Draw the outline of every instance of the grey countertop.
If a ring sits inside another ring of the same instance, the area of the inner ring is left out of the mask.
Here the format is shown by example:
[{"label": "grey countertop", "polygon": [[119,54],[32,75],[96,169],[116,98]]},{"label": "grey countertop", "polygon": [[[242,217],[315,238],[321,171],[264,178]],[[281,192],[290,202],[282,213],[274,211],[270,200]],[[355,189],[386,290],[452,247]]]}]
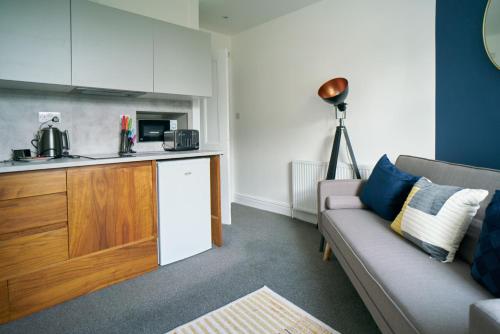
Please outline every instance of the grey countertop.
[{"label": "grey countertop", "polygon": [[217,155],[221,155],[223,152],[208,150],[197,150],[195,151],[171,151],[167,152],[163,151],[145,152],[139,152],[127,157],[117,157],[117,154],[101,154],[90,155],[93,159],[84,157],[76,158],[65,158],[51,159],[43,161],[32,161],[28,162],[14,161],[4,162],[0,163],[0,173],[5,173],[25,171],[65,168],[85,166],[132,162],[140,161],[157,160],[182,159]]}]

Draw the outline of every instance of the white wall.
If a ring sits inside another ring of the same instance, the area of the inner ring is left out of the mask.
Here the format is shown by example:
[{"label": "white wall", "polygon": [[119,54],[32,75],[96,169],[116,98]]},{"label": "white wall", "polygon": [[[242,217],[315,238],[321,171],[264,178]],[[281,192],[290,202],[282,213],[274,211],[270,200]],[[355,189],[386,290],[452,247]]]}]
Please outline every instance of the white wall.
[{"label": "white wall", "polygon": [[204,29],[199,29],[201,30],[211,34],[211,44],[213,56],[215,56],[216,55],[218,50],[226,49],[230,50],[231,48],[231,37],[227,35],[219,33]]},{"label": "white wall", "polygon": [[161,20],[195,29],[199,28],[199,0],[91,0],[91,1],[112,7]]},{"label": "white wall", "polygon": [[394,160],[401,153],[433,158],[435,137],[435,45],[435,0],[381,0],[377,1],[355,0],[325,0],[236,35],[232,40],[233,102],[232,138],[235,194],[262,198],[278,205],[291,203],[290,184],[290,161],[295,159],[328,161],[336,122],[330,107],[317,96],[317,90],[322,83],[334,77],[343,76],[349,79],[348,114],[347,124],[358,162],[372,165],[385,152]]}]

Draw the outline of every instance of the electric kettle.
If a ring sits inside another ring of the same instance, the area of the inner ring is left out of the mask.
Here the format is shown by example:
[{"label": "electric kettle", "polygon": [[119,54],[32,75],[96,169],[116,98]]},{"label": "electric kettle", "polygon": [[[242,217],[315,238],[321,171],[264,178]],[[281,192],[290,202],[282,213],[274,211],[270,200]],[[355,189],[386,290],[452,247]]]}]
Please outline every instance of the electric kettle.
[{"label": "electric kettle", "polygon": [[67,151],[70,149],[69,138],[68,130],[62,131],[55,127],[51,125],[40,129],[39,130],[34,138],[31,142],[33,146],[37,149],[37,155],[44,157],[53,157],[57,158],[62,156],[67,155]]}]

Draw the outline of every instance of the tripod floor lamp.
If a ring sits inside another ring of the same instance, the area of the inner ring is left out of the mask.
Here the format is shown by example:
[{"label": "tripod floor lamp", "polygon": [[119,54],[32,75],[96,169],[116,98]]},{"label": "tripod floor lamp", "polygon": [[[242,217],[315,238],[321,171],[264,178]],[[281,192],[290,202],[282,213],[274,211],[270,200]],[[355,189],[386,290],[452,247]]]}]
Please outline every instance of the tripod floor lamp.
[{"label": "tripod floor lamp", "polygon": [[[318,95],[326,102],[334,106],[335,117],[339,122],[336,128],[326,179],[328,180],[335,179],[342,135],[344,135],[347,146],[348,153],[352,164],[355,178],[361,179],[360,174],[349,137],[347,129],[344,123],[346,116],[347,104],[344,102],[348,94],[348,80],[344,78],[335,78],[324,83],[318,90]],[[320,245],[320,251],[323,251],[325,240],[322,235]]]}]

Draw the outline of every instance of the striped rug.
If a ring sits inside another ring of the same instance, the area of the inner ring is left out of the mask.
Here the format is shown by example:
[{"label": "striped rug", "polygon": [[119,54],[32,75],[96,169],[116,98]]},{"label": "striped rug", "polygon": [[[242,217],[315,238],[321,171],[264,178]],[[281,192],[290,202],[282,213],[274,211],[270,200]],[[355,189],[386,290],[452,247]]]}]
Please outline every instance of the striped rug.
[{"label": "striped rug", "polygon": [[271,333],[280,334],[322,334],[339,333],[327,325],[272,291],[268,287],[264,287],[231,303],[177,328],[166,334],[230,334],[228,333],[265,334]]}]

